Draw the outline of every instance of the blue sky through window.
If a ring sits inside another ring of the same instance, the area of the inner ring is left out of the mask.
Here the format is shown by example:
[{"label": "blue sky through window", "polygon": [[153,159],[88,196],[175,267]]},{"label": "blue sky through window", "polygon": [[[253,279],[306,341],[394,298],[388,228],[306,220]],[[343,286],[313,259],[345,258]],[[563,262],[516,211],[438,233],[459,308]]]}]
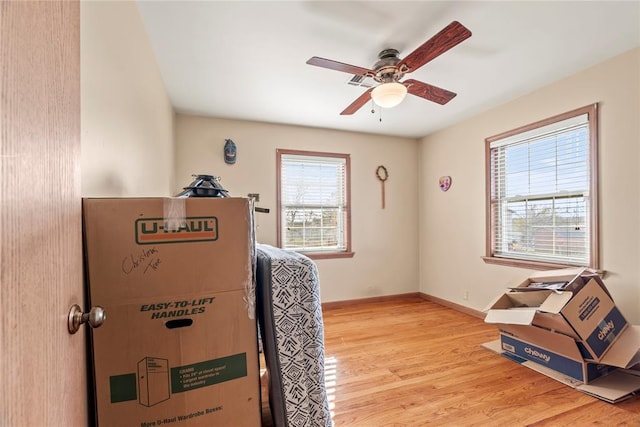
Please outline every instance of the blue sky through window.
[{"label": "blue sky through window", "polygon": [[578,129],[570,132],[506,147],[505,152],[505,168],[506,197],[546,195],[564,192],[576,192],[586,190],[588,186],[588,163],[587,148],[588,133],[586,129]]}]

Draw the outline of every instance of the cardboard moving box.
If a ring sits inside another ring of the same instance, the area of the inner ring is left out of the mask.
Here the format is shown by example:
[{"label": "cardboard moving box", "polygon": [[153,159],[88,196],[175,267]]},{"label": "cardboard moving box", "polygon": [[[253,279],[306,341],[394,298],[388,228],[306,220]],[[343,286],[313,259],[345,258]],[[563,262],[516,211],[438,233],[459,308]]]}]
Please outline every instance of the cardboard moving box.
[{"label": "cardboard moving box", "polygon": [[[560,291],[552,289],[537,288],[520,291],[520,287],[513,288],[497,297],[485,310],[487,314],[485,319],[486,323],[532,325],[549,329],[572,337],[579,340],[588,357],[596,362],[601,360],[612,345],[629,325],[616,306],[600,279],[592,276],[586,276],[583,280],[571,274],[565,277],[572,284],[571,291]],[[528,281],[535,280],[529,277]],[[553,276],[556,281],[558,276]]]},{"label": "cardboard moving box", "polygon": [[537,363],[570,377],[577,381],[585,384],[614,371],[618,368],[607,365],[591,362],[584,360],[576,342],[570,337],[535,327],[516,325],[506,325],[500,333],[501,347],[503,351]]},{"label": "cardboard moving box", "polygon": [[611,403],[616,403],[632,396],[640,390],[640,371],[636,368],[640,361],[640,326],[629,325],[617,308],[601,279],[583,269],[576,274],[575,270],[559,270],[540,273],[527,279],[496,298],[485,310],[487,314],[485,321],[496,324],[500,331],[500,339],[482,345],[512,360],[583,392]]},{"label": "cardboard moving box", "polygon": [[249,200],[240,198],[142,198],[138,199],[84,199],[83,204],[86,275],[90,304],[103,306],[108,318],[101,327],[92,331],[92,345],[96,407],[97,426],[151,426],[164,425],[187,426],[260,426],[261,417],[256,322],[254,314],[253,265],[255,246],[253,231],[253,208]]}]

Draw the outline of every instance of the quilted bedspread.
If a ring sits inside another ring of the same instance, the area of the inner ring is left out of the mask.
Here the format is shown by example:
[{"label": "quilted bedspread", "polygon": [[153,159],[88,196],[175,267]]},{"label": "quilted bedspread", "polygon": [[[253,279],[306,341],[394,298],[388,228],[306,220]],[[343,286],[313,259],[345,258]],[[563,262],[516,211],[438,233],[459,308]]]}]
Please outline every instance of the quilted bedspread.
[{"label": "quilted bedspread", "polygon": [[318,275],[316,264],[306,256],[267,245],[257,244],[256,289],[258,318],[267,368],[269,372],[269,403],[275,427],[332,427],[324,378],[324,339]]}]

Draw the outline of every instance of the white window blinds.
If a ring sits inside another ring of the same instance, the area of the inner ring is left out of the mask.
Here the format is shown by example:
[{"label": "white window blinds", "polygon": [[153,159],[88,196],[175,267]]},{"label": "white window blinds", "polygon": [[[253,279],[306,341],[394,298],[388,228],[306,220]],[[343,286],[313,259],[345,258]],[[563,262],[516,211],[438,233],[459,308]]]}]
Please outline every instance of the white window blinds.
[{"label": "white window blinds", "polygon": [[490,196],[493,256],[562,264],[589,266],[590,261],[591,227],[591,199],[589,118],[587,114],[576,116],[490,142],[491,192]]},{"label": "white window blinds", "polygon": [[346,160],[345,156],[331,157],[311,155],[281,154],[280,172],[281,244],[283,248],[300,251],[319,252],[334,252],[345,251],[347,247],[346,237]]}]

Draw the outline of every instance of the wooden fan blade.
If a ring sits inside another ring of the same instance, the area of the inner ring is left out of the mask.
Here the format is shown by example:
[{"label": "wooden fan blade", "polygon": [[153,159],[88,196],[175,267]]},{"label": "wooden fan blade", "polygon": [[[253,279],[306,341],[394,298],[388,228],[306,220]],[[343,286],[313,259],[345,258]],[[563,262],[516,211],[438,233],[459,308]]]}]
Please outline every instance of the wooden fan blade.
[{"label": "wooden fan blade", "polygon": [[355,113],[371,99],[371,92],[374,88],[370,88],[359,97],[351,104],[344,110],[339,114],[343,115],[351,115]]},{"label": "wooden fan blade", "polygon": [[409,79],[402,82],[408,88],[408,93],[437,103],[443,105],[447,103],[456,96],[456,93],[413,79]]},{"label": "wooden fan blade", "polygon": [[375,72],[371,70],[365,68],[343,63],[327,59],[316,57],[312,57],[306,62],[307,64],[321,67],[339,71],[351,74],[364,76],[369,75],[374,76]]},{"label": "wooden fan blade", "polygon": [[471,31],[458,22],[454,21],[411,53],[397,65],[400,67],[404,65],[409,68],[407,72],[414,71],[460,43],[472,35]]}]

